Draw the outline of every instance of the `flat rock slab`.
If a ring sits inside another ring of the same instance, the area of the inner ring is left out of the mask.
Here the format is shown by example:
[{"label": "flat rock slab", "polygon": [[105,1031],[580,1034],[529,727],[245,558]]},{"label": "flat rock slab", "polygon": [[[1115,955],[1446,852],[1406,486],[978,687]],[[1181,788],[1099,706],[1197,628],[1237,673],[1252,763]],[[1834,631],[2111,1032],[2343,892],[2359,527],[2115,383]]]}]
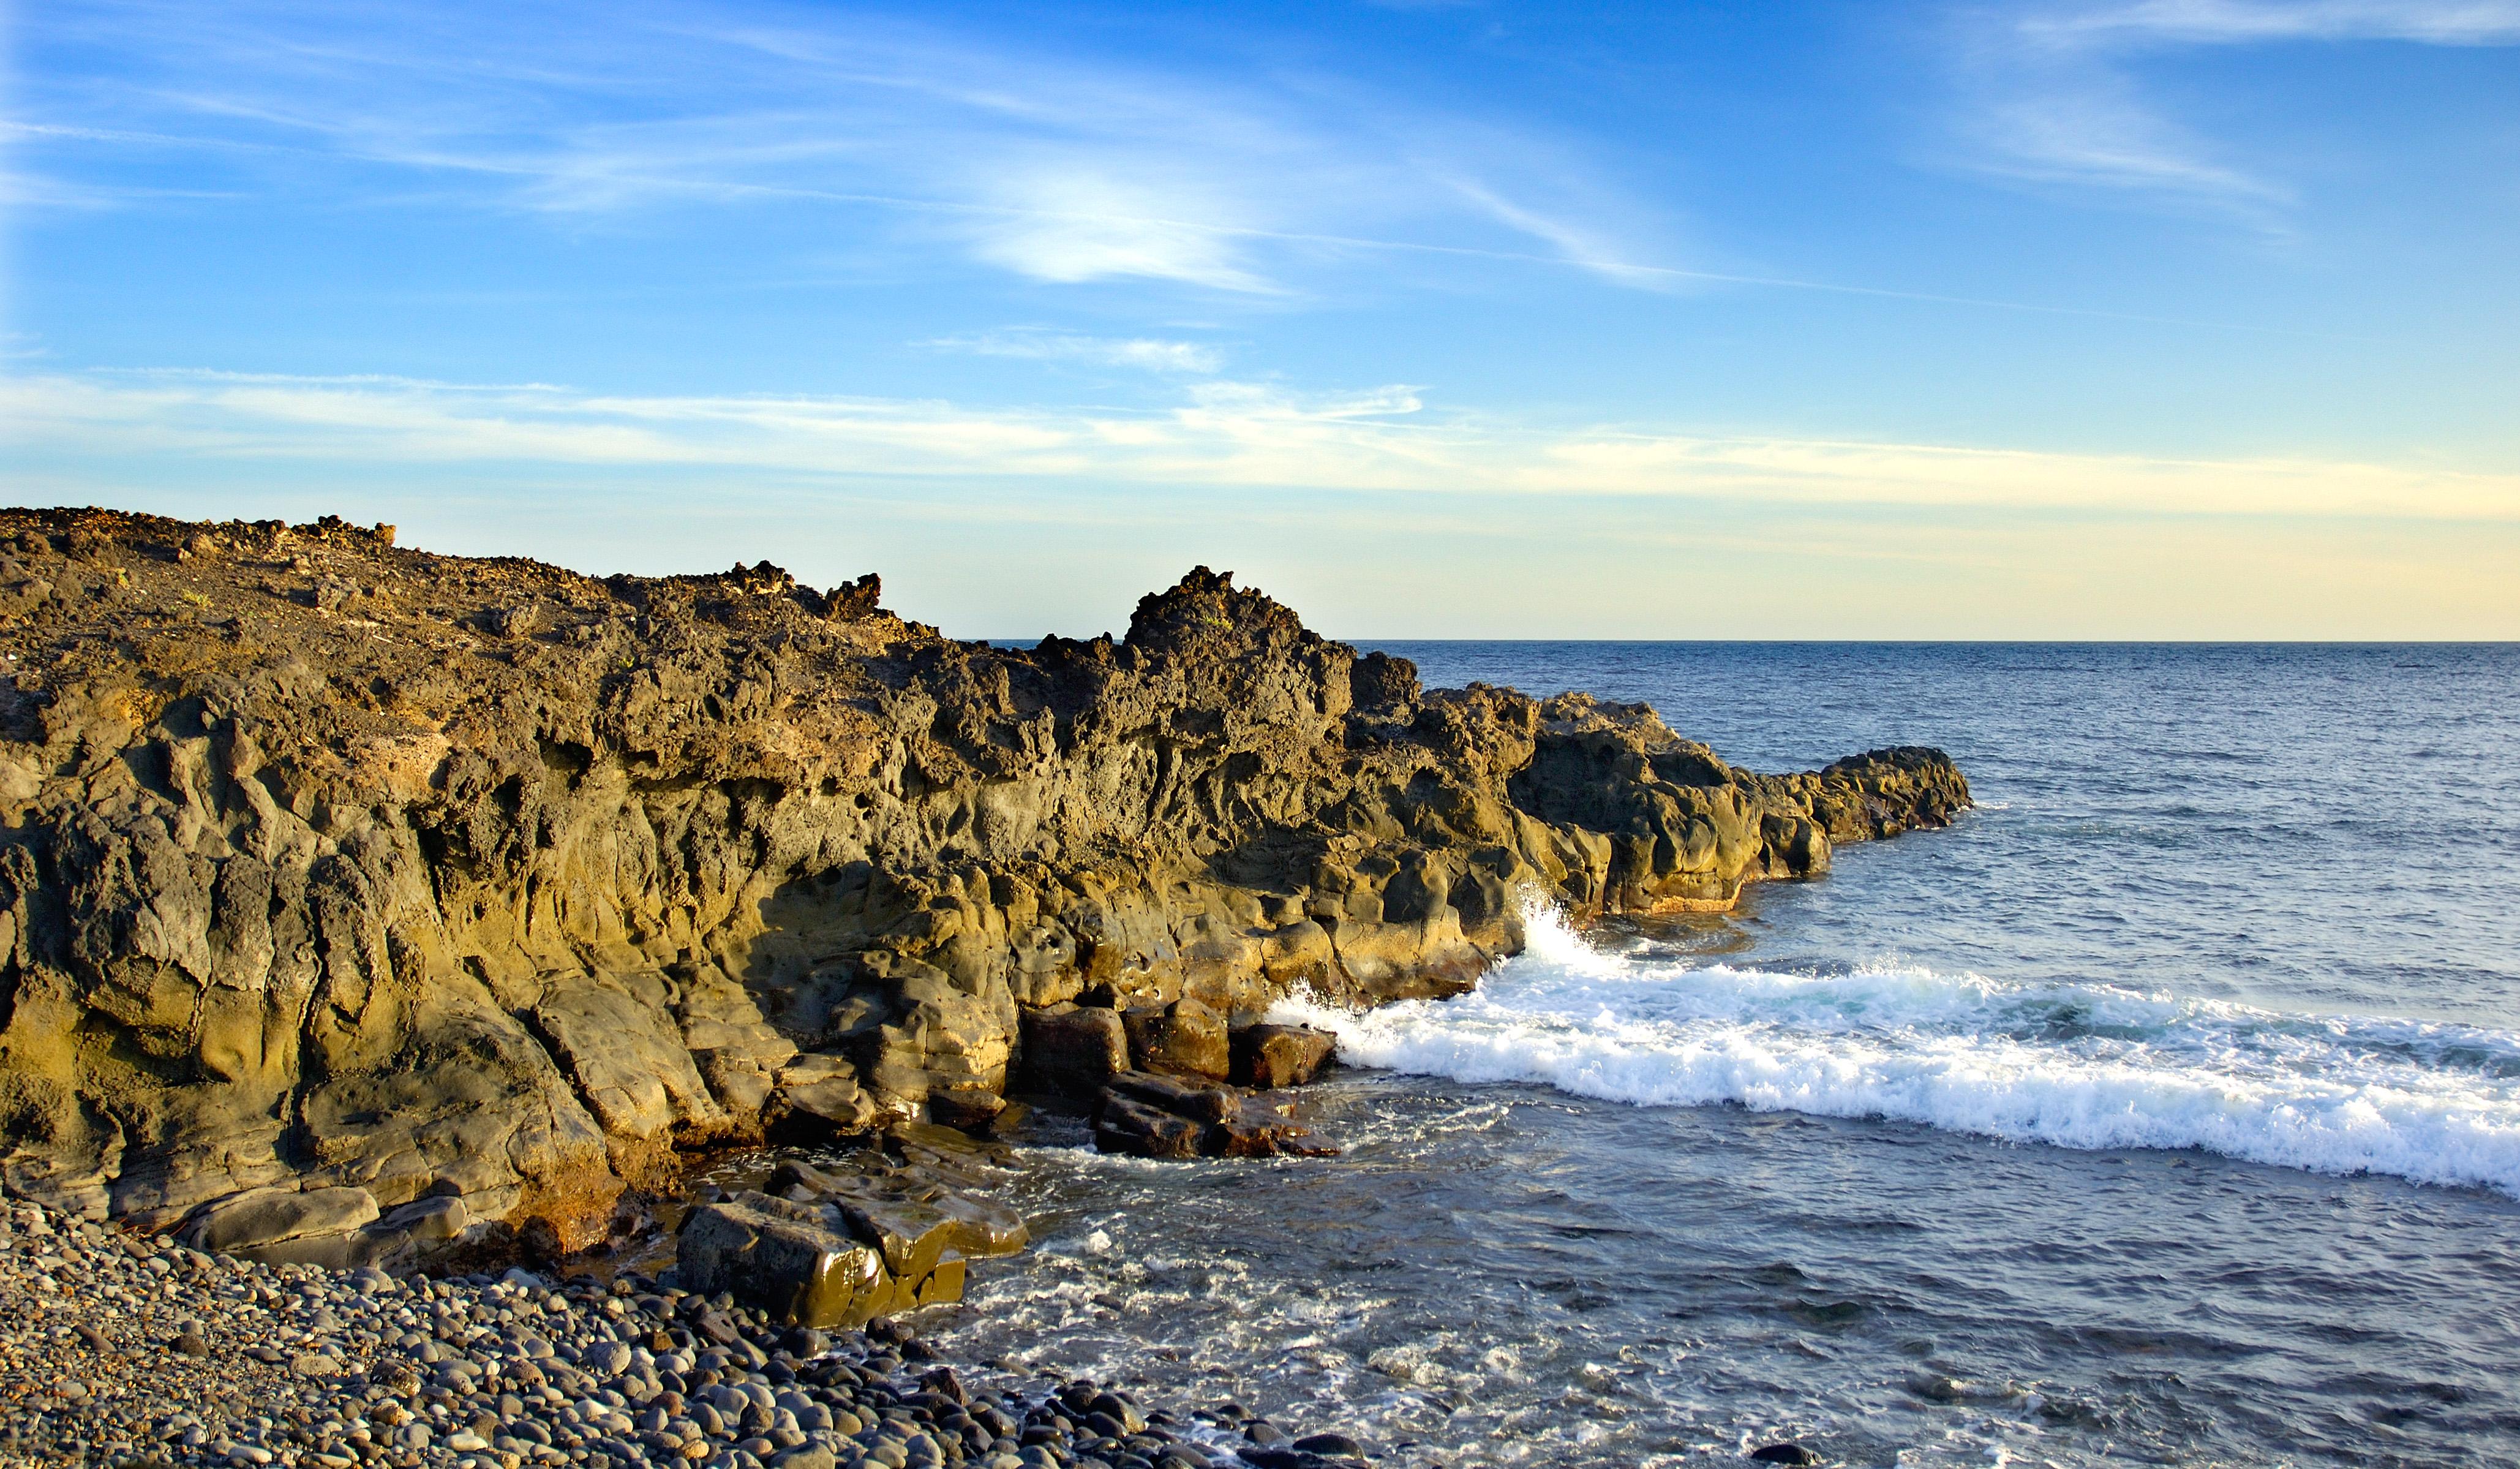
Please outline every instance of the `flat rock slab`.
[{"label": "flat rock slab", "polygon": [[359,1228],[380,1217],[377,1201],[364,1189],[343,1187],[301,1191],[271,1188],[235,1196],[204,1208],[181,1233],[186,1243],[199,1250],[229,1253],[312,1236],[338,1235]]},{"label": "flat rock slab", "polygon": [[1200,1085],[1150,1073],[1132,1072],[1113,1077],[1108,1089],[1161,1110],[1204,1122],[1221,1122],[1232,1116],[1242,1098],[1234,1089],[1220,1085]]}]

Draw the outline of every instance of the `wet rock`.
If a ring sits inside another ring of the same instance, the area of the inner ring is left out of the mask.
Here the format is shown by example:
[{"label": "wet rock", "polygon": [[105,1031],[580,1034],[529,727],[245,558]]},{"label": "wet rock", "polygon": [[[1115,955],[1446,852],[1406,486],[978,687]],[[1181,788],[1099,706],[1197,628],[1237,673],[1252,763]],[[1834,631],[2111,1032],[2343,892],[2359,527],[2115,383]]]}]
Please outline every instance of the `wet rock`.
[{"label": "wet rock", "polygon": [[836,1230],[819,1210],[747,1190],[728,1200],[698,1206],[688,1217],[677,1239],[676,1269],[688,1288],[709,1293],[722,1291],[780,1319],[811,1327],[857,1323],[882,1304],[890,1283],[878,1251]]},{"label": "wet rock", "polygon": [[1331,1060],[1335,1047],[1334,1036],[1308,1027],[1260,1024],[1238,1029],[1232,1033],[1232,1075],[1236,1084],[1265,1090],[1298,1086],[1311,1082]]},{"label": "wet rock", "polygon": [[1201,1086],[1148,1073],[1130,1072],[1113,1077],[1108,1091],[1182,1117],[1207,1123],[1222,1122],[1234,1115],[1242,1098],[1232,1088],[1219,1085]]},{"label": "wet rock", "polygon": [[1121,1093],[1105,1093],[1096,1119],[1094,1137],[1099,1151],[1158,1159],[1191,1159],[1201,1155],[1205,1126],[1200,1122],[1152,1107]]},{"label": "wet rock", "polygon": [[1788,1441],[1767,1445],[1753,1450],[1746,1456],[1755,1461],[1795,1466],[1817,1465],[1823,1462],[1819,1454],[1799,1444]]},{"label": "wet rock", "polygon": [[1216,1156],[1250,1158],[1281,1156],[1333,1157],[1337,1149],[1310,1141],[1311,1130],[1258,1100],[1248,1098],[1238,1101],[1233,1113],[1207,1129],[1204,1150]]},{"label": "wet rock", "polygon": [[1174,1078],[1132,1072],[1117,1076],[1100,1096],[1094,1136],[1099,1150],[1152,1158],[1326,1156],[1335,1151],[1308,1141],[1311,1131],[1271,1107],[1229,1086],[1192,1084]]},{"label": "wet rock", "polygon": [[853,1236],[878,1250],[886,1269],[896,1280],[919,1281],[932,1272],[946,1251],[953,1248],[962,1225],[954,1217],[930,1202],[861,1186],[828,1196]]},{"label": "wet rock", "polygon": [[1232,1052],[1225,1018],[1198,1000],[1183,998],[1167,1006],[1142,1006],[1125,1011],[1122,1017],[1134,1065],[1139,1069],[1224,1080],[1232,1070]]}]

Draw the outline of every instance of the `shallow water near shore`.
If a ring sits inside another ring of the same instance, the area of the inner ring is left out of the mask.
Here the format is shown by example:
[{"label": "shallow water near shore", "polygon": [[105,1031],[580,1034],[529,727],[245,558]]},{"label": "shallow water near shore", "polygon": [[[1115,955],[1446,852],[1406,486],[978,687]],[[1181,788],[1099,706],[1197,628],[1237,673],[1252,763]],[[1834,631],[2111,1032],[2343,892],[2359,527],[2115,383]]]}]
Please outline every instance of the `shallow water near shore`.
[{"label": "shallow water near shore", "polygon": [[1755,769],[1795,769],[1885,743],[1937,743],[1962,762],[1982,806],[1954,829],[1843,851],[1826,881],[1756,890],[1737,914],[1578,937],[1549,923],[1471,996],[1353,1017],[1313,1010],[1360,1063],[1307,1102],[1340,1158],[1174,1166],[1099,1157],[1054,1130],[1027,1188],[1040,1245],[975,1275],[974,1308],[939,1328],[948,1351],[1157,1381],[1312,1425],[1354,1427],[1409,1464],[1688,1463],[1791,1436],[1844,1464],[2448,1464],[2520,1460],[2520,651],[2507,647],[1902,647],[1868,645],[1396,644],[1433,685],[1481,680],[1651,701],[1678,730]]}]

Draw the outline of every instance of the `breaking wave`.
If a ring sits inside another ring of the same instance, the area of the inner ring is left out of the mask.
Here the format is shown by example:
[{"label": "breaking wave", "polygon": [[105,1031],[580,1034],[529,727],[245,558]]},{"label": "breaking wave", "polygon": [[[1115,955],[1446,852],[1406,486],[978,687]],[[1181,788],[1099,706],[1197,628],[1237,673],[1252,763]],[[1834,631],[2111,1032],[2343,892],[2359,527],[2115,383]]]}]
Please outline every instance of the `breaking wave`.
[{"label": "breaking wave", "polygon": [[1885,1117],[2018,1141],[2081,1148],[2198,1148],[2256,1162],[2333,1173],[2379,1172],[2425,1183],[2486,1186],[2520,1197],[2520,1032],[2373,1017],[2297,1015],[2114,986],[2009,983],[1889,963],[1822,977],[1603,951],[1589,944],[1552,910],[1529,915],[1527,951],[1493,970],[1473,992],[1448,1000],[1402,1002],[1360,1015],[1299,998],[1276,1014],[1334,1032],[1348,1063],[1469,1081],[1526,1081],[1635,1106],[1727,1104],[1841,1117]]}]

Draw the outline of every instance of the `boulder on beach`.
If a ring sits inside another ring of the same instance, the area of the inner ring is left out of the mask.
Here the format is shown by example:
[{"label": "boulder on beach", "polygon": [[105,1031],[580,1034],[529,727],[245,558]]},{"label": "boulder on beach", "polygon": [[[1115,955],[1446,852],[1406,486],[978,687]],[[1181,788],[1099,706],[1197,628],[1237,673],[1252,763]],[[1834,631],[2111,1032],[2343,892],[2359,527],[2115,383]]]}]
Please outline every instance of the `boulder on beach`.
[{"label": "boulder on beach", "polygon": [[693,1209],[677,1239],[676,1268],[686,1288],[708,1294],[723,1291],[782,1321],[815,1328],[862,1323],[895,1289],[879,1252],[833,1227],[821,1209],[748,1191]]}]

